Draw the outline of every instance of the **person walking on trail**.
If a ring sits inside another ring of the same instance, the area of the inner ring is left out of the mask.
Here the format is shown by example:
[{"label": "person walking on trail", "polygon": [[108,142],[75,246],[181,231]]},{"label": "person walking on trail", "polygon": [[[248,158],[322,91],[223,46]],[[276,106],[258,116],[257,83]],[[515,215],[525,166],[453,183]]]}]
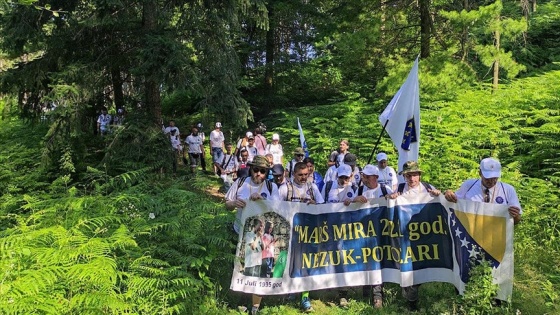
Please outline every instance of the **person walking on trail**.
[{"label": "person walking on trail", "polygon": [[[391,199],[395,199],[399,196],[404,195],[415,195],[423,193],[428,193],[434,197],[438,196],[442,193],[429,183],[423,182],[421,180],[421,176],[422,172],[416,161],[407,161],[403,166],[402,170],[400,173],[405,179],[405,183],[400,183],[398,186],[396,191],[389,195]],[[407,301],[409,309],[413,311],[418,310],[418,303],[419,297],[418,293],[420,285],[418,284],[406,287],[402,287],[402,295]]]},{"label": "person walking on trail", "polygon": [[225,191],[227,192],[237,177],[236,175],[238,166],[238,162],[232,152],[232,146],[229,142],[226,146],[226,153],[221,156],[220,160],[216,161],[213,165],[217,168],[217,172],[223,181],[223,186]]},{"label": "person walking on trail", "polygon": [[190,163],[191,173],[195,173],[196,169],[200,164],[201,159],[204,159],[204,150],[201,137],[198,133],[198,129],[194,126],[191,130],[191,134],[184,140],[188,148],[188,152]]},{"label": "person walking on trail", "polygon": [[518,224],[521,220],[522,210],[514,187],[500,181],[502,167],[499,161],[493,158],[485,158],[480,162],[479,173],[480,178],[466,180],[457,191],[447,190],[444,195],[447,200],[451,202],[457,202],[458,199],[463,199],[488,203],[501,204],[509,205],[508,211],[510,215],[514,220],[514,224]]},{"label": "person walking on trail", "polygon": [[[267,159],[263,156],[256,155],[250,165],[250,177],[242,178],[238,178],[226,194],[226,201],[225,205],[227,210],[237,210],[236,217],[234,224],[234,230],[239,234],[242,225],[241,218],[242,212],[246,205],[248,200],[256,201],[257,200],[279,200],[278,188],[274,183],[265,180],[268,173],[269,165]],[[262,296],[253,293],[252,298],[252,303],[251,314],[257,314],[262,300]]]},{"label": "person walking on trail", "polygon": [[394,192],[397,188],[398,182],[397,173],[392,167],[388,166],[388,158],[386,153],[380,152],[376,157],[378,165],[379,173],[379,183],[391,188]]},{"label": "person walking on trail", "polygon": [[249,134],[247,138],[248,142],[245,148],[249,154],[249,161],[252,161],[255,156],[259,155],[258,152],[257,148],[255,145],[255,138],[252,134]]},{"label": "person walking on trail", "polygon": [[273,164],[283,164],[283,155],[284,155],[282,146],[279,142],[280,138],[278,134],[273,134],[272,137],[272,142],[268,144],[267,143],[266,149],[267,153],[269,153],[273,155]]},{"label": "person walking on trail", "polygon": [[97,130],[99,134],[103,136],[108,134],[110,130],[110,124],[112,119],[111,115],[107,113],[107,109],[103,107],[102,111],[97,120]]},{"label": "person walking on trail", "polygon": [[274,164],[272,168],[273,182],[276,183],[278,187],[280,187],[289,181],[285,176],[285,171],[284,167],[280,164]]},{"label": "person walking on trail", "polygon": [[217,161],[221,161],[224,154],[224,147],[225,138],[222,131],[222,125],[220,122],[216,122],[214,130],[210,132],[210,143],[214,173],[217,174],[218,169],[215,164]]},{"label": "person walking on trail", "polygon": [[257,148],[258,154],[259,155],[266,155],[267,141],[265,137],[263,135],[263,130],[261,127],[257,127],[254,131],[255,141],[255,147]]}]

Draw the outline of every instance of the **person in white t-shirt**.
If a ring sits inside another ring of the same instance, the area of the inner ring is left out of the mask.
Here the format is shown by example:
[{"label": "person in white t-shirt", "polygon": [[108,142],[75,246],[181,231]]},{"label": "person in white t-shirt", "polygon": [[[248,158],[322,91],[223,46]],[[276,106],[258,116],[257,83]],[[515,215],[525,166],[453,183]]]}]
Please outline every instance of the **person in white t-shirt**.
[{"label": "person in white t-shirt", "polygon": [[295,164],[293,172],[293,181],[285,184],[279,187],[280,200],[283,200],[295,202],[301,202],[311,204],[324,203],[324,200],[316,184],[307,182],[307,178],[309,177],[309,171],[305,162],[299,162]]},{"label": "person in white t-shirt", "polygon": [[251,134],[248,138],[248,143],[245,147],[245,148],[249,154],[249,161],[251,162],[255,156],[259,155],[257,147],[255,145],[255,137]]},{"label": "person in white t-shirt", "polygon": [[335,168],[344,163],[344,157],[349,151],[349,141],[345,139],[344,139],[340,141],[339,145],[339,149],[332,152],[329,157],[327,165],[328,167],[335,166]]},{"label": "person in white t-shirt", "polygon": [[379,177],[378,181],[379,183],[391,188],[394,192],[397,188],[398,182],[397,173],[392,167],[388,166],[388,161],[387,163],[388,158],[386,153],[380,152],[377,156],[378,167],[379,171]]},{"label": "person in white t-shirt", "polygon": [[[224,146],[225,138],[222,131],[221,132],[222,125],[220,122],[216,122],[214,130],[210,132],[210,143],[212,158],[212,162],[215,163],[221,160],[224,154]],[[216,175],[217,169],[214,163],[214,172]]]},{"label": "person in white t-shirt", "polygon": [[193,174],[200,163],[200,162],[204,157],[203,141],[201,137],[198,133],[198,129],[194,126],[191,130],[191,134],[185,139],[185,142],[188,147],[188,153],[190,161],[191,171]]},{"label": "person in white t-shirt", "polygon": [[[265,179],[268,173],[269,165],[267,159],[263,156],[256,155],[250,165],[251,177],[240,178],[234,183],[226,194],[226,208],[229,210],[236,210],[237,212],[234,224],[234,230],[239,234],[241,226],[241,214],[246,205],[246,200],[279,200],[278,187],[273,183]],[[252,294],[252,312],[257,313],[263,296]]]},{"label": "person in white t-shirt", "polygon": [[[404,177],[406,182],[398,185],[397,190],[390,195],[390,198],[394,199],[401,195],[415,195],[423,193],[429,193],[430,195],[435,197],[441,195],[440,191],[430,184],[421,181],[421,174],[422,172],[416,161],[408,161],[404,164],[400,174]],[[407,300],[409,309],[414,310],[418,310],[418,290],[420,286],[419,284],[406,287],[402,287],[402,295]]]},{"label": "person in white t-shirt", "polygon": [[266,152],[272,154],[273,156],[273,164],[283,164],[283,150],[282,146],[279,142],[280,138],[278,134],[273,134],[272,137],[272,143],[269,143],[266,147]]},{"label": "person in white t-shirt", "polygon": [[103,108],[102,111],[97,120],[97,131],[102,135],[106,135],[110,130],[110,124],[112,119],[111,115],[107,113],[107,109]]},{"label": "person in white t-shirt", "polygon": [[214,165],[219,171],[221,177],[224,183],[224,188],[227,192],[235,180],[238,166],[238,162],[236,158],[232,153],[232,146],[229,142],[226,146],[226,152],[221,158],[221,159],[215,162]]},{"label": "person in white t-shirt", "polygon": [[286,175],[285,173],[286,178],[290,179],[291,181],[293,178],[293,169],[296,163],[301,162],[302,162],[305,156],[305,152],[303,148],[299,147],[298,147],[294,150],[293,154],[294,158],[289,162],[286,164],[285,169]]},{"label": "person in white t-shirt", "polygon": [[464,182],[456,192],[448,189],[445,193],[445,198],[451,202],[457,202],[457,199],[463,199],[489,203],[504,204],[509,206],[508,210],[510,215],[513,219],[515,224],[520,223],[522,212],[521,206],[514,187],[508,184],[499,181],[501,174],[501,165],[499,161],[493,158],[485,158],[480,162],[479,174],[480,178],[476,179],[470,179]]},{"label": "person in white t-shirt", "polygon": [[355,196],[357,188],[352,182],[352,167],[346,164],[341,164],[337,169],[337,181],[327,181],[324,186],[322,194],[326,203],[333,203],[344,202],[348,200],[353,200]]}]

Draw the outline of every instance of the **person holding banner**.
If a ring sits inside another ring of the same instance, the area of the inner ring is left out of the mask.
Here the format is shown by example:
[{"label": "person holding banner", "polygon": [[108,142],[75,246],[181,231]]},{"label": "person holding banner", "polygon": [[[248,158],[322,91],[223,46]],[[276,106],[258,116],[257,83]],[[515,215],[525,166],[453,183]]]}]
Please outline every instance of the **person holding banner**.
[{"label": "person holding banner", "polygon": [[324,186],[322,194],[325,202],[330,203],[344,202],[348,200],[354,200],[356,190],[359,188],[353,184],[351,175],[352,175],[352,167],[346,164],[341,164],[337,169],[337,181],[327,181]]},{"label": "person holding banner", "polygon": [[[395,199],[399,196],[404,195],[416,195],[422,193],[428,193],[434,197],[438,196],[442,193],[429,183],[423,182],[421,180],[421,174],[422,172],[416,161],[408,161],[403,165],[402,170],[399,174],[405,178],[406,183],[400,183],[397,188],[397,191],[389,195],[391,199]],[[418,284],[406,287],[402,287],[402,295],[407,300],[409,309],[412,310],[418,310],[418,292],[420,285]]]},{"label": "person holding banner", "polygon": [[[293,182],[287,181],[284,185],[280,186],[279,191],[280,199],[285,201],[306,203],[309,204],[316,204],[325,202],[317,186],[313,183],[309,183],[307,180],[309,176],[309,171],[306,163],[302,162],[297,162],[294,167],[294,171]],[[302,292],[301,306],[304,312],[309,312],[313,311],[309,297],[309,292]]]},{"label": "person holding banner", "polygon": [[[273,183],[265,179],[268,173],[269,165],[268,160],[263,156],[258,155],[249,163],[250,169],[250,177],[239,178],[234,183],[226,194],[226,201],[225,205],[228,210],[237,210],[236,219],[233,226],[236,233],[240,232],[242,224],[241,219],[241,213],[246,205],[246,200],[279,200],[278,187]],[[262,296],[253,293],[252,298],[252,313],[256,314],[260,306]],[[261,252],[259,253],[259,270],[262,260]],[[257,276],[260,276],[260,271]]]},{"label": "person holding banner", "polygon": [[[389,196],[392,192],[391,188],[378,183],[379,171],[377,167],[369,164],[364,167],[362,174],[362,181],[364,185],[358,188],[356,197],[352,200],[345,201],[344,203],[347,207],[351,202],[358,203],[367,203],[369,199],[384,198]],[[371,301],[375,309],[376,308],[382,308],[383,304],[383,284],[379,285],[367,285],[363,287],[363,296],[367,298],[371,297]]]},{"label": "person holding banner", "polygon": [[501,165],[499,161],[493,158],[485,158],[480,162],[479,173],[480,179],[470,179],[464,182],[456,193],[449,189],[445,193],[445,199],[451,202],[457,202],[458,199],[463,199],[488,203],[505,204],[509,206],[508,211],[510,215],[514,220],[514,224],[518,224],[521,220],[522,210],[514,187],[508,184],[498,181],[501,174]]}]

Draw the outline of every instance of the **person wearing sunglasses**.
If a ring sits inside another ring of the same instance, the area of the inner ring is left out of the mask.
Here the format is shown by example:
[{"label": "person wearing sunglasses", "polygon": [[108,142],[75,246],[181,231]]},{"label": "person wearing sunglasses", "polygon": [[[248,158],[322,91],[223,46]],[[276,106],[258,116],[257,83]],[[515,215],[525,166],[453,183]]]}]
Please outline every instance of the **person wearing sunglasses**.
[{"label": "person wearing sunglasses", "polygon": [[305,154],[304,148],[298,147],[293,151],[293,154],[294,158],[289,162],[288,163],[285,168],[286,175],[285,175],[288,179],[292,180],[293,170],[296,163],[301,162],[303,161]]},{"label": "person wearing sunglasses", "polygon": [[456,192],[448,189],[445,193],[445,199],[451,202],[457,202],[458,199],[463,199],[488,203],[505,204],[509,206],[508,211],[510,215],[513,219],[515,224],[520,223],[522,212],[521,206],[514,187],[508,184],[499,181],[501,174],[501,165],[499,161],[493,158],[485,158],[480,162],[479,173],[480,178],[476,179],[470,179],[464,182]]},{"label": "person wearing sunglasses", "polygon": [[[226,194],[226,209],[231,210],[237,210],[236,219],[234,223],[234,231],[239,234],[242,225],[241,218],[241,214],[246,205],[248,200],[254,201],[259,200],[279,200],[278,188],[276,184],[266,180],[269,169],[269,164],[267,158],[257,154],[249,164],[250,170],[250,176],[236,179],[237,180],[231,187]],[[252,312],[256,313],[260,306],[262,296],[253,293],[252,298]]]}]

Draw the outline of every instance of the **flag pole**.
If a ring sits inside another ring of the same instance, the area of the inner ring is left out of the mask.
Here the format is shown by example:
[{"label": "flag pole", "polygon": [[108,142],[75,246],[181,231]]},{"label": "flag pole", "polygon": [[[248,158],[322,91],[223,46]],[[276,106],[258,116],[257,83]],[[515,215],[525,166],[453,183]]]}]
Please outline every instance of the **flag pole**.
[{"label": "flag pole", "polygon": [[371,164],[370,163],[373,157],[374,153],[376,150],[380,142],[382,136],[384,132],[389,121],[388,119],[383,126],[383,127],[378,138],[376,143],[369,157],[367,164]]}]

